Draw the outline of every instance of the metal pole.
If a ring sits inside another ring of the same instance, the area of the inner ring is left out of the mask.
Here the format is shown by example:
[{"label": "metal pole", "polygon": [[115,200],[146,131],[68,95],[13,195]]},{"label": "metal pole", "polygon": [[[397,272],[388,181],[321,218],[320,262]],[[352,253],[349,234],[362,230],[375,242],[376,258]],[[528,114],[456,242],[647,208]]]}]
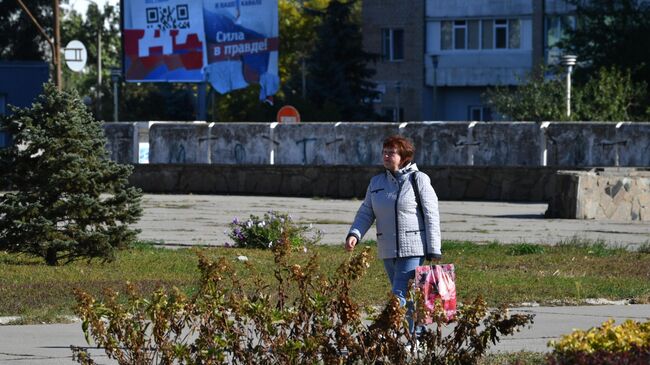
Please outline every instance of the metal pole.
[{"label": "metal pole", "polygon": [[395,85],[396,93],[396,120],[397,122],[401,122],[400,114],[400,96],[401,88],[401,84],[398,80]]},{"label": "metal pole", "polygon": [[436,55],[432,55],[431,57],[432,61],[433,83],[432,81],[433,93],[432,118],[433,121],[437,120],[437,76],[438,56]]},{"label": "metal pole", "polygon": [[100,11],[98,5],[99,19],[97,39],[97,118],[99,121],[102,117],[102,104],[101,100],[102,96],[101,90],[102,80],[102,65],[101,36],[101,32],[103,24],[103,15]]},{"label": "metal pole", "polygon": [[302,98],[305,99],[306,99],[306,69],[305,58],[303,55],[301,64],[302,80]]},{"label": "metal pole", "polygon": [[197,84],[197,112],[196,119],[202,121],[206,121],[207,119],[206,101],[207,89],[207,82],[204,81]]},{"label": "metal pole", "polygon": [[433,106],[432,111],[433,121],[438,120],[437,117],[437,71],[434,67],[433,74],[434,72],[433,79]]},{"label": "metal pole", "polygon": [[118,113],[119,109],[119,82],[121,78],[121,70],[118,68],[112,68],[110,72],[110,76],[113,83],[113,107],[114,105],[113,114],[113,118],[114,122],[119,122],[119,117]]},{"label": "metal pole", "polygon": [[570,64],[568,67],[566,81],[567,96],[566,97],[566,111],[567,117],[571,117],[571,79],[572,67]]},{"label": "metal pole", "polygon": [[57,61],[55,61],[55,77],[57,88],[62,91],[62,77],[61,68],[60,41],[60,27],[59,23],[60,17],[59,0],[53,0],[54,26],[54,31],[55,35],[54,38],[54,46],[53,59]]},{"label": "metal pole", "polygon": [[113,82],[113,97],[114,111],[113,116],[114,122],[118,122],[118,80],[114,79]]},{"label": "metal pole", "polygon": [[571,77],[573,66],[576,64],[577,58],[575,55],[565,55],[561,57],[561,64],[567,67],[566,84],[566,112],[567,118],[570,118],[571,114]]}]

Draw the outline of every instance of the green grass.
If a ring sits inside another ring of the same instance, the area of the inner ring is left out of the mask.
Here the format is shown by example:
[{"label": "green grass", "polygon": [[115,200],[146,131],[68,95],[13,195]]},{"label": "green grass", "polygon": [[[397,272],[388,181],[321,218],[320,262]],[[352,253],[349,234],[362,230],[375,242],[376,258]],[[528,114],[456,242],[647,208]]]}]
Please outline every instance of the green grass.
[{"label": "green grass", "polygon": [[531,244],[525,243],[521,243],[517,244],[512,244],[508,253],[508,254],[512,256],[526,255],[535,254],[540,254],[544,253],[544,247],[540,245]]},{"label": "green grass", "polygon": [[[444,241],[443,246],[444,262],[456,264],[457,290],[460,301],[469,300],[480,294],[492,305],[521,303],[534,301],[543,304],[555,304],[557,300],[569,303],[579,303],[586,298],[629,299],[644,303],[650,302],[650,252],[630,252],[620,249],[610,249],[597,243],[567,242],[557,246],[539,246],[527,244],[503,245],[495,242],[483,245],[466,242]],[[16,315],[25,317],[24,321],[57,321],[57,317],[72,314],[73,302],[72,289],[77,287],[98,295],[105,286],[123,290],[126,281],[130,281],[146,293],[160,286],[177,286],[190,293],[195,288],[198,275],[196,249],[161,249],[147,243],[140,243],[132,249],[120,252],[114,262],[107,263],[82,261],[60,267],[48,267],[38,260],[15,254],[0,253],[0,316]],[[203,249],[211,257],[225,256],[234,263],[240,277],[247,278],[259,273],[268,284],[274,283],[272,252],[263,250],[230,248]],[[367,274],[354,288],[354,295],[361,303],[380,305],[387,299],[389,288],[380,260],[373,259]],[[296,262],[304,262],[313,252],[319,255],[322,271],[331,274],[348,255],[340,246],[311,246],[307,254],[301,252],[293,255]],[[240,255],[247,256],[253,269],[236,260]],[[367,242],[374,257],[376,251],[376,243]]]},{"label": "green grass", "polygon": [[638,247],[637,251],[641,253],[649,253],[650,255],[650,243],[646,243],[648,242],[644,243]]},{"label": "green grass", "polygon": [[544,365],[547,363],[545,359],[546,354],[542,353],[521,351],[522,352],[489,354],[479,361],[478,365],[510,365],[508,364],[517,365]]}]

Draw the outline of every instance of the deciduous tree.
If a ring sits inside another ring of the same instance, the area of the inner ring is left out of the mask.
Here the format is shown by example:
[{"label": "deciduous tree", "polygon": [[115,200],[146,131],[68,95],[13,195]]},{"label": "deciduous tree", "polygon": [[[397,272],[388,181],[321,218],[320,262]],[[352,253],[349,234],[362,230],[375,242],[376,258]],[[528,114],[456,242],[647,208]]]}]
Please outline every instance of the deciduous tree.
[{"label": "deciduous tree", "polygon": [[[47,41],[20,6],[16,0],[2,0],[0,4],[0,44],[0,59],[5,60],[18,60],[22,61],[29,60],[33,61],[38,60],[49,61],[51,58],[51,50]],[[51,37],[53,36],[52,28],[53,24],[52,9],[52,0],[31,0],[24,2],[47,34]]]},{"label": "deciduous tree", "polygon": [[650,47],[647,47],[650,30],[650,5],[649,1],[629,0],[601,0],[595,1],[567,0],[574,5],[577,22],[575,29],[568,29],[566,38],[560,43],[560,47],[578,56],[580,65],[576,72],[585,75],[594,75],[600,68],[614,66],[622,70],[630,69],[633,80],[650,82]]},{"label": "deciduous tree", "polygon": [[[631,77],[636,83],[643,82],[650,85],[650,49],[647,45],[650,32],[650,2],[635,0],[601,0],[595,1],[567,0],[574,5],[577,22],[575,29],[568,29],[566,38],[560,43],[560,47],[578,56],[580,66],[576,71],[576,78],[584,83],[602,69],[614,67],[626,74],[628,69]],[[630,119],[642,119],[647,118],[650,111],[650,99],[646,96],[639,104],[628,110]]]},{"label": "deciduous tree", "polygon": [[565,98],[564,84],[561,80],[556,78],[550,79],[545,79],[544,74],[545,69],[541,69],[528,75],[518,87],[499,86],[488,90],[485,96],[486,100],[495,110],[499,114],[506,119],[516,121],[557,121],[566,119]]},{"label": "deciduous tree", "polygon": [[619,121],[642,120],[649,116],[641,111],[643,102],[647,97],[647,88],[645,82],[634,82],[629,71],[625,72],[619,70],[614,67],[600,69],[584,83],[577,83],[572,86],[572,112],[571,117],[566,117],[566,88],[563,74],[552,73],[545,69],[529,74],[518,87],[498,87],[488,90],[485,96],[488,102],[497,112],[509,120],[530,121],[561,121],[565,120],[588,121]]},{"label": "deciduous tree", "polygon": [[647,98],[647,86],[644,81],[634,83],[630,71],[623,72],[612,66],[602,68],[583,85],[577,88],[575,98],[575,111],[580,120],[597,121],[618,121],[647,120],[649,115],[645,112],[643,105]]}]

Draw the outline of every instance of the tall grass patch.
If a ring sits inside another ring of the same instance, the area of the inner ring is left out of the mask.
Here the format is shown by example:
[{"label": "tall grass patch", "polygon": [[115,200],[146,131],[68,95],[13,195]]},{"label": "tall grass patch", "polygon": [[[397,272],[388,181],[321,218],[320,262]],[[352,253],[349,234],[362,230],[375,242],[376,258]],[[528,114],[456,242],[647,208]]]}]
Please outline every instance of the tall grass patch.
[{"label": "tall grass patch", "polygon": [[[491,306],[527,302],[537,302],[541,304],[579,304],[589,298],[603,298],[613,300],[627,299],[639,303],[650,303],[650,253],[603,248],[598,244],[591,245],[587,242],[554,246],[489,244],[455,241],[443,241],[443,263],[455,263],[458,301],[470,300],[481,294]],[[102,287],[110,286],[122,292],[128,280],[145,294],[153,292],[159,286],[169,287],[174,286],[189,294],[196,290],[197,264],[196,248],[176,250],[157,248],[149,244],[139,244],[133,248],[119,253],[113,263],[87,262],[76,262],[66,266],[50,267],[38,260],[16,254],[0,253],[0,316],[19,315],[41,321],[46,317],[53,321],[58,316],[72,314],[73,288],[80,288],[94,295],[99,294]],[[265,286],[273,282],[273,255],[269,250],[219,247],[201,249],[206,256],[214,258],[223,257],[232,262],[238,276],[244,280],[251,280],[259,272]],[[376,243],[364,242],[359,246],[369,246],[371,258],[367,273],[360,281],[353,284],[351,296],[364,305],[383,305],[390,290],[381,260],[376,259]],[[292,260],[304,261],[314,253],[318,254],[324,272],[330,274],[351,255],[340,246],[314,245],[295,253]]]}]

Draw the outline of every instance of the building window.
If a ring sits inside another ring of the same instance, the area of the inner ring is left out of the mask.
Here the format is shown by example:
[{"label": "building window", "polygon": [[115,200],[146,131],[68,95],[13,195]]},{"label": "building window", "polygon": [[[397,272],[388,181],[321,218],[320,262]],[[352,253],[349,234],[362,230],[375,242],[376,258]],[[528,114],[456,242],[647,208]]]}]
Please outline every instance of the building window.
[{"label": "building window", "polygon": [[509,36],[508,41],[508,48],[515,49],[520,49],[521,45],[520,39],[521,41],[520,21],[517,19],[509,19],[508,22],[509,31],[508,32]]},{"label": "building window", "polygon": [[465,20],[458,20],[454,22],[454,49],[466,49],[466,40],[467,28]]},{"label": "building window", "polygon": [[575,29],[575,17],[570,15],[557,15],[555,16],[550,16],[546,17],[546,46],[550,48],[551,47],[556,47],[558,44],[566,34],[568,30]]},{"label": "building window", "polygon": [[499,49],[503,49],[507,48],[507,33],[508,29],[507,24],[508,26],[507,20],[503,19],[495,19],[494,22],[494,32],[495,36],[494,40],[495,46],[494,48]]},{"label": "building window", "polygon": [[404,56],[404,33],[403,29],[398,29],[386,28],[382,30],[382,56],[384,61],[398,61],[403,60]]},{"label": "building window", "polygon": [[489,107],[479,106],[469,106],[468,111],[468,117],[469,121],[492,121],[491,109]]},{"label": "building window", "polygon": [[566,35],[570,29],[575,29],[576,23],[575,16],[569,15],[555,15],[546,17],[545,22],[545,35],[546,57],[546,64],[554,64],[559,61],[559,57],[562,51],[559,47],[559,43]]},{"label": "building window", "polygon": [[491,20],[483,20],[482,23],[482,48],[485,49],[492,49],[493,47],[493,21]]},{"label": "building window", "polygon": [[465,20],[441,21],[441,49],[446,50],[505,49],[518,49],[521,45],[521,34],[520,21],[517,19],[484,19],[480,20]]},{"label": "building window", "polygon": [[467,39],[468,45],[467,49],[479,49],[479,34],[480,36],[479,25],[480,21],[478,20],[469,20],[468,23],[468,35]]},{"label": "building window", "polygon": [[446,50],[452,49],[452,22],[448,21],[443,21],[441,24],[441,49]]}]

